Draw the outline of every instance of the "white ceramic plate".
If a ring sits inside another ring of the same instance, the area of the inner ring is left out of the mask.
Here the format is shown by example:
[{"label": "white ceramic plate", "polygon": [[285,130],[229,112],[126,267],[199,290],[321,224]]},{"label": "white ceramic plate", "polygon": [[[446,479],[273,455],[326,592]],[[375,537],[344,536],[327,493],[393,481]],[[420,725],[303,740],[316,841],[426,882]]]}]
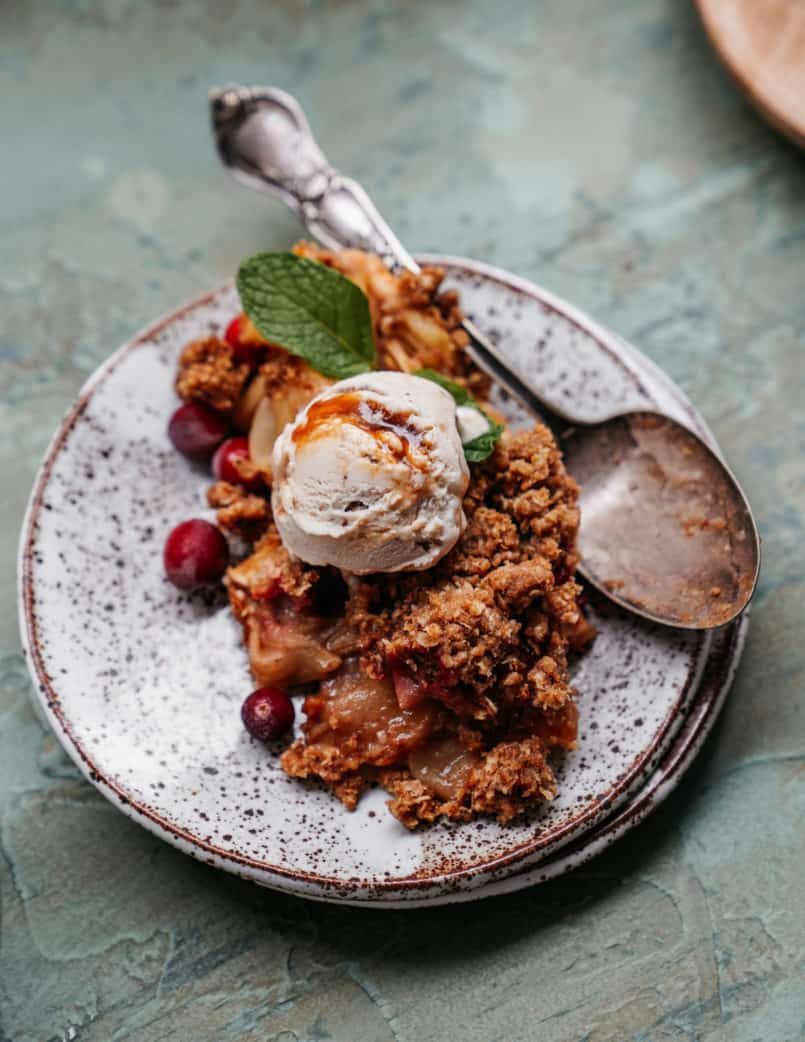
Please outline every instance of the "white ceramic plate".
[{"label": "white ceramic plate", "polygon": [[[34,488],[21,540],[20,575],[23,638],[45,718],[89,779],[126,813],[191,855],[278,889],[330,900],[421,903],[483,895],[501,886],[526,885],[527,868],[557,857],[561,847],[588,834],[592,845],[617,807],[627,808],[668,751],[700,694],[703,673],[724,677],[707,696],[718,702],[727,683],[724,655],[735,661],[742,642],[667,630],[627,616],[598,600],[591,607],[600,636],[576,669],[581,719],[579,747],[560,764],[558,798],[511,827],[484,820],[408,833],[386,813],[381,790],[368,795],[351,815],[326,791],[284,777],[272,752],[252,742],[240,726],[239,705],[251,686],[239,632],[225,605],[179,594],[162,576],[161,549],[165,534],[181,519],[207,514],[203,498],[209,475],[174,452],[164,431],[175,402],[172,384],[178,352],[188,340],[223,327],[239,307],[231,284],[209,294],[145,331],[97,370],[55,437]],[[564,303],[528,283],[476,262],[440,257],[467,310],[552,396],[575,404],[593,418],[618,406],[655,406],[709,435],[686,397],[641,356]]]}]

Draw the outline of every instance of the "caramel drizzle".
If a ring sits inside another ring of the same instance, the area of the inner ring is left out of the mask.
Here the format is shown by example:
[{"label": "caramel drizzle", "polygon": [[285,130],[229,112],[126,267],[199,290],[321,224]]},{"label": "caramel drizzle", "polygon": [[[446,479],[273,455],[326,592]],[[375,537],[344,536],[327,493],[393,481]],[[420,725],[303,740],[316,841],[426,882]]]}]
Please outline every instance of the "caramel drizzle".
[{"label": "caramel drizzle", "polygon": [[[413,467],[422,471],[427,465],[420,454],[413,451],[422,447],[422,437],[411,422],[411,411],[394,411],[376,402],[368,403],[356,392],[348,392],[312,404],[308,409],[304,423],[293,430],[291,439],[296,444],[325,435],[333,420],[338,420],[349,423],[371,435],[395,461],[405,460]],[[389,438],[387,434],[393,434],[395,438]]]}]

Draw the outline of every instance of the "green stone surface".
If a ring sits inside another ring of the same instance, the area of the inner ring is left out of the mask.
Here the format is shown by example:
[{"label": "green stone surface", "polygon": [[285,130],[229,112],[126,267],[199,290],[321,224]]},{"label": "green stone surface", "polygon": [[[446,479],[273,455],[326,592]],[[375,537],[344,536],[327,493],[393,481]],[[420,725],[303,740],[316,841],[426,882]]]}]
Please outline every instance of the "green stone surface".
[{"label": "green stone surface", "polygon": [[[803,778],[805,419],[805,166],[802,156],[761,122],[717,65],[687,0],[561,0],[273,3],[2,0],[0,4],[0,450],[3,468],[0,651],[0,910],[0,1039],[24,1042],[206,1042],[472,1042],[654,1040],[689,1042],[794,1042],[805,1037]],[[278,84],[299,95],[330,157],[365,183],[408,245],[489,260],[547,285],[636,343],[681,383],[708,418],[754,505],[764,540],[764,565],[743,665],[719,724],[685,782],[646,824],[587,867],[551,884],[489,902],[429,911],[383,912],[321,906],[262,891],[191,861],[129,821],[84,782],[34,716],[17,634],[14,561],[19,525],[35,469],[59,418],[94,367],[144,323],[231,275],[241,257],[256,250],[286,248],[299,230],[282,206],[238,188],[218,168],[207,129],[206,88],[226,80]]]}]

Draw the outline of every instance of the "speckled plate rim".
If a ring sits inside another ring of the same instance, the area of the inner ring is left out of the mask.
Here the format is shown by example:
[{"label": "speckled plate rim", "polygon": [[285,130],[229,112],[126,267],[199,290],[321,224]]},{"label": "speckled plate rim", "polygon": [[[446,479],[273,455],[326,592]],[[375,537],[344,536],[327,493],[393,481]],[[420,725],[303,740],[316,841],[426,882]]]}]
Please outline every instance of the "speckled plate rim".
[{"label": "speckled plate rim", "polygon": [[[533,839],[480,866],[443,872],[438,876],[397,878],[387,886],[364,886],[367,896],[357,896],[355,883],[270,866],[245,856],[218,849],[162,817],[148,807],[130,798],[119,783],[100,774],[59,710],[59,699],[37,645],[35,603],[29,565],[37,518],[54,461],[99,383],[114,371],[129,352],[187,313],[214,299],[229,283],[201,295],[153,323],[120,348],[91,375],[51,441],[30,497],[21,533],[19,559],[20,624],[23,647],[33,679],[37,707],[84,775],[126,814],[192,857],[275,888],[304,896],[355,903],[392,903],[396,893],[412,893],[405,905],[456,899],[450,888],[476,880],[466,897],[480,896],[503,875],[508,876],[554,855],[558,848],[595,829],[646,782],[646,767],[654,769],[680,728],[687,705],[699,686],[689,681],[678,705],[682,711],[669,721],[615,790],[586,812],[583,821],[573,820],[557,829],[548,848],[536,845]],[[577,327],[628,372],[638,387],[645,386],[639,369],[650,370],[685,411],[692,426],[702,431],[715,446],[715,441],[691,403],[665,374],[618,336],[608,332],[575,307],[533,283],[488,264],[450,255],[423,255],[420,260],[486,278],[528,296]],[[437,885],[449,891],[438,895],[422,892]],[[630,354],[638,365],[628,364]]]}]

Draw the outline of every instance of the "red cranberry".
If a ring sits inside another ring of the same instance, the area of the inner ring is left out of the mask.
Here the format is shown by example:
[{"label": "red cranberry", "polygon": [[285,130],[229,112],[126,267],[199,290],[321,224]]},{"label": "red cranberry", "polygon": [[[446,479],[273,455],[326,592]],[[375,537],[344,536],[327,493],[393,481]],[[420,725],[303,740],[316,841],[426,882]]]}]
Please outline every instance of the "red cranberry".
[{"label": "red cranberry", "polygon": [[176,409],[171,418],[168,427],[168,436],[176,449],[187,456],[210,456],[231,430],[226,419],[200,402],[189,402]]},{"label": "red cranberry", "polygon": [[229,552],[227,543],[221,532],[213,525],[205,520],[193,519],[179,524],[169,535],[164,546],[163,557],[165,572],[169,580],[180,589],[191,590],[219,582],[229,564]]},{"label": "red cranberry", "polygon": [[248,320],[246,314],[239,314],[227,326],[224,337],[232,349],[235,360],[239,363],[245,363],[251,366],[257,365],[259,358],[259,354],[262,349],[259,345],[244,339],[244,334],[248,326]]},{"label": "red cranberry", "polygon": [[243,724],[252,737],[261,741],[270,741],[278,738],[292,726],[295,714],[293,703],[285,691],[276,687],[267,686],[257,689],[248,696],[244,702],[241,711]]},{"label": "red cranberry", "polygon": [[214,455],[212,463],[212,472],[217,481],[225,481],[231,484],[238,484],[251,491],[259,490],[262,486],[262,480],[259,472],[249,477],[244,476],[236,467],[236,462],[240,460],[250,460],[248,438],[241,436],[237,436],[228,439],[221,444]]},{"label": "red cranberry", "polygon": [[234,350],[239,346],[240,342],[241,327],[245,316],[243,314],[239,314],[232,319],[227,326],[224,334],[224,338]]}]

